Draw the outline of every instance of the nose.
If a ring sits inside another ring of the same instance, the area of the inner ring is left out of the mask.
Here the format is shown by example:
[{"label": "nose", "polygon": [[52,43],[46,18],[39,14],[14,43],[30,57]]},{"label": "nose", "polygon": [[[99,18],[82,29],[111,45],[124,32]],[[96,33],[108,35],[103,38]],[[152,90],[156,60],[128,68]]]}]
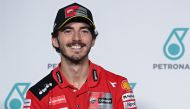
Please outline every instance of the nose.
[{"label": "nose", "polygon": [[81,37],[80,32],[75,32],[73,38],[74,41],[81,41]]}]

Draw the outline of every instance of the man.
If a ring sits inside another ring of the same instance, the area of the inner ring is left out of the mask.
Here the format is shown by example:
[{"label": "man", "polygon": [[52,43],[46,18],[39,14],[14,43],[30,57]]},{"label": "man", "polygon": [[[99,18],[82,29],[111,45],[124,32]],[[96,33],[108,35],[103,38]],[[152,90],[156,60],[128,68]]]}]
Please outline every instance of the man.
[{"label": "man", "polygon": [[26,98],[24,105],[24,109],[137,109],[135,103],[135,99],[132,91],[126,78],[120,76],[112,73],[93,63],[89,60],[88,55],[92,46],[94,46],[97,33],[95,30],[95,26],[94,24],[92,15],[89,9],[76,3],[74,3],[59,10],[56,17],[55,22],[54,28],[52,34],[52,44],[61,57],[61,61],[57,68],[53,69],[51,73],[44,78],[32,87],[31,87],[27,93]]}]

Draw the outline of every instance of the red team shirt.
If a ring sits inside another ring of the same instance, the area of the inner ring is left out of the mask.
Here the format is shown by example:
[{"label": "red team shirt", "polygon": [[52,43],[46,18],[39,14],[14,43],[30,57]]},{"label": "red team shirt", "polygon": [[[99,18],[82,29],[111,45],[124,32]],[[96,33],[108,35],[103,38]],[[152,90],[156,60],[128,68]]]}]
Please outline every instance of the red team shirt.
[{"label": "red team shirt", "polygon": [[108,71],[97,65],[90,62],[90,66],[88,79],[87,80],[79,90],[72,85],[68,83],[64,76],[61,72],[60,67],[60,65],[56,68],[48,75],[32,87],[31,87],[27,93],[26,98],[24,105],[24,109],[137,109],[135,102],[135,99],[132,91],[126,78],[123,77],[112,73]]}]

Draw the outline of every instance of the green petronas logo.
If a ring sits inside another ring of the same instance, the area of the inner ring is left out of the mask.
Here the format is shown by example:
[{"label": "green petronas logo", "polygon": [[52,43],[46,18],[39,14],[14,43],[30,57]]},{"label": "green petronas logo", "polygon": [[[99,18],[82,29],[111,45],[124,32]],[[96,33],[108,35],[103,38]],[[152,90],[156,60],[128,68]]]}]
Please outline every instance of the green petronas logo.
[{"label": "green petronas logo", "polygon": [[136,85],[136,83],[129,83],[131,88],[132,88],[133,91]]},{"label": "green petronas logo", "polygon": [[7,98],[6,98],[4,103],[5,109],[22,109],[22,106],[25,98],[24,96],[28,89],[30,85],[30,83],[16,83],[11,90],[8,95]]},{"label": "green petronas logo", "polygon": [[185,49],[183,42],[183,40],[186,34],[189,29],[190,28],[174,28],[173,30],[166,41],[163,48],[164,55],[169,59],[172,60],[177,60],[179,59],[184,55]]}]

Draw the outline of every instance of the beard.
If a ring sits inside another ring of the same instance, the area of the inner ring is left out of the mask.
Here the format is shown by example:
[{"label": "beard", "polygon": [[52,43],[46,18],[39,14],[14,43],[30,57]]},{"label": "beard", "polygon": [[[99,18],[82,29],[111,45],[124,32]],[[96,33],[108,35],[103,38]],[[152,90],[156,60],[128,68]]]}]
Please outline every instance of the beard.
[{"label": "beard", "polygon": [[62,56],[71,63],[75,64],[76,65],[81,63],[82,61],[83,63],[83,59],[84,61],[87,57],[88,59],[88,55],[91,49],[90,45],[88,48],[85,44],[84,44],[80,42],[81,43],[73,42],[74,43],[70,43],[65,46],[69,47],[77,43],[78,44],[82,46],[82,47],[86,47],[89,49],[87,49],[85,54],[81,56],[75,56],[73,55],[69,56],[66,52],[66,48],[63,46],[61,47],[59,42],[60,49],[59,47],[61,55]]},{"label": "beard", "polygon": [[83,60],[87,58],[90,51],[90,49],[88,49],[87,53],[84,55],[80,57],[70,56],[69,56],[64,52],[65,51],[61,49],[60,52],[62,56],[72,63],[76,65],[81,63]]}]

